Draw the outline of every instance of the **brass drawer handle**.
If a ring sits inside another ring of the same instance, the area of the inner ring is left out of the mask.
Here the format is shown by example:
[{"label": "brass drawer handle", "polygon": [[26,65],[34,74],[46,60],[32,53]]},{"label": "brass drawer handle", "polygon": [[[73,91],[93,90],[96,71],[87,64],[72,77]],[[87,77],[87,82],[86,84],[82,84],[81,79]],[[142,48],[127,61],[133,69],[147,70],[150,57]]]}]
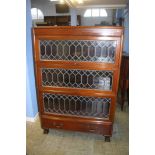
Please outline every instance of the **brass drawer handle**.
[{"label": "brass drawer handle", "polygon": [[63,127],[63,123],[58,124],[54,122],[53,123],[52,125],[57,128],[62,128]]},{"label": "brass drawer handle", "polygon": [[56,128],[62,128],[63,126],[63,124],[59,124],[61,125],[55,125]]},{"label": "brass drawer handle", "polygon": [[95,132],[95,129],[89,129],[90,132]]}]

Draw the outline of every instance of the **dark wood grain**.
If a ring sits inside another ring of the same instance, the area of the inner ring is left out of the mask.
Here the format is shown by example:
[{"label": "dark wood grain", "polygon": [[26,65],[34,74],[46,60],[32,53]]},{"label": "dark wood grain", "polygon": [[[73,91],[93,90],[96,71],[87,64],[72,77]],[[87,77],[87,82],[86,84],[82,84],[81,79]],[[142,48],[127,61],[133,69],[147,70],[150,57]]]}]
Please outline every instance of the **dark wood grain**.
[{"label": "dark wood grain", "polygon": [[119,80],[120,84],[119,82],[121,94],[121,103],[120,101],[121,107],[122,112],[123,110],[125,99],[125,93],[127,93],[128,103],[129,105],[129,56],[123,55],[122,58],[122,60],[120,74],[120,82]]}]

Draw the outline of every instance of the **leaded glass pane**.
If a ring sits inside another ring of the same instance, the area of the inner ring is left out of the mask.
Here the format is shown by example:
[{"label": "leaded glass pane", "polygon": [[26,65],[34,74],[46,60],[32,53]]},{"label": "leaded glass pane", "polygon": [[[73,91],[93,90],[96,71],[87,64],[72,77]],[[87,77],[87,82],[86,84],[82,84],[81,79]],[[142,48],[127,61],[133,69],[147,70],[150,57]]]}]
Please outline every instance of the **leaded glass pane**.
[{"label": "leaded glass pane", "polygon": [[94,61],[99,62],[114,63],[115,59],[116,47],[116,41],[110,40],[66,40],[40,40],[40,59],[43,60],[63,60],[82,61],[88,61],[92,62]]},{"label": "leaded glass pane", "polygon": [[85,70],[73,70],[59,69],[43,68],[41,69],[42,79],[42,86],[46,86],[65,87],[81,88],[90,89],[107,90],[111,90],[112,88],[112,84],[113,72],[111,71],[107,71]]},{"label": "leaded glass pane", "polygon": [[93,117],[104,118],[108,118],[109,116],[109,112],[111,100],[110,98],[98,98],[92,97],[76,96],[66,95],[54,94],[44,93],[43,96],[44,111],[48,113],[53,113],[65,115],[70,115],[86,117]]}]

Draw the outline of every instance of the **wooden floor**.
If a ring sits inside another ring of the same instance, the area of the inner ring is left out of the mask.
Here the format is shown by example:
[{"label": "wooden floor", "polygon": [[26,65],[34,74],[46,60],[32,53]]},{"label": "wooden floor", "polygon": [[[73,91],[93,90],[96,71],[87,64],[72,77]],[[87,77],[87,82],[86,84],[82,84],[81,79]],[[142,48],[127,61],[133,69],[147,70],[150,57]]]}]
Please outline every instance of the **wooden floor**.
[{"label": "wooden floor", "polygon": [[128,133],[129,127],[128,122],[129,124],[128,107],[126,103],[124,106],[124,110],[123,113],[120,109],[120,105],[117,106],[117,108],[114,127],[113,136],[110,143],[104,141],[104,137],[97,135],[89,133],[72,132],[59,130],[50,130],[49,134],[43,134],[43,130],[41,129],[39,119],[34,123],[28,122],[27,123],[27,155],[128,155],[129,153],[129,137]]}]

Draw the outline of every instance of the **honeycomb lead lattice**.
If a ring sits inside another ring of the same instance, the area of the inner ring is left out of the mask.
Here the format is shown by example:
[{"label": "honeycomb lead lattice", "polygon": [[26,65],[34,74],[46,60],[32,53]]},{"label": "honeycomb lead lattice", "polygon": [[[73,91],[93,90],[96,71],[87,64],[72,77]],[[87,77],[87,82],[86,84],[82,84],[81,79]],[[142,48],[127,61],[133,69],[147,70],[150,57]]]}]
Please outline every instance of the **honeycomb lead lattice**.
[{"label": "honeycomb lead lattice", "polygon": [[94,61],[99,62],[114,63],[115,56],[116,50],[116,41],[110,40],[66,40],[40,40],[40,59],[43,60],[63,60],[82,61],[89,61],[93,62]]},{"label": "honeycomb lead lattice", "polygon": [[66,115],[70,115],[86,117],[93,117],[104,118],[108,118],[109,116],[109,112],[111,100],[111,98],[96,98],[92,97],[76,96],[66,95],[54,94],[44,93],[43,96],[44,111],[48,113],[53,113]]},{"label": "honeycomb lead lattice", "polygon": [[81,88],[92,89],[107,90],[111,90],[112,88],[112,84],[113,72],[111,71],[105,71],[87,70],[77,70],[57,69],[46,68],[42,68],[41,70],[42,78],[42,85],[45,86],[65,87]]}]

